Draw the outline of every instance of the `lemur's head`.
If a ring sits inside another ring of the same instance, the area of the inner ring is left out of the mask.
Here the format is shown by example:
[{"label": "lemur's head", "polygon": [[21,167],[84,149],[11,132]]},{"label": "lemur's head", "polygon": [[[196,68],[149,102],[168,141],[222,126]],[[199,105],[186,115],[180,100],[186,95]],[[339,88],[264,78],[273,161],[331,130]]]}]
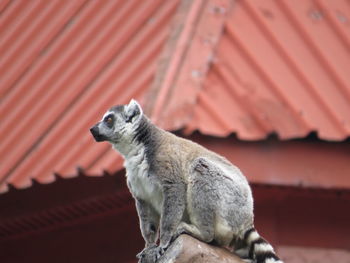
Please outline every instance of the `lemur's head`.
[{"label": "lemur's head", "polygon": [[117,144],[124,141],[129,141],[133,136],[142,118],[143,113],[140,105],[136,101],[132,99],[129,104],[115,106],[113,107],[105,113],[101,121],[94,125],[90,130],[93,136],[97,142],[107,141],[113,144]]}]

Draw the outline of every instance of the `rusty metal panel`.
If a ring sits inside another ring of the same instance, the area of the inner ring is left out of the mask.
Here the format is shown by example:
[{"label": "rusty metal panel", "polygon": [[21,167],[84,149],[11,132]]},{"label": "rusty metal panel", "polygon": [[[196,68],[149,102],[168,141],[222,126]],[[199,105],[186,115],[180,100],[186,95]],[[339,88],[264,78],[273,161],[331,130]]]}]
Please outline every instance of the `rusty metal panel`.
[{"label": "rusty metal panel", "polygon": [[[350,64],[349,4],[345,0],[331,1],[299,1],[295,3],[286,0],[276,1],[232,1],[226,0],[182,1],[184,7],[176,12],[179,1],[148,0],[144,1],[93,1],[89,0],[57,1],[0,1],[0,91],[1,101],[0,136],[7,139],[0,141],[0,190],[5,191],[8,183],[20,188],[31,186],[33,178],[42,183],[54,182],[56,174],[63,177],[75,177],[82,171],[88,175],[103,175],[102,171],[111,172],[121,168],[121,159],[105,144],[94,144],[87,130],[110,105],[127,102],[132,97],[139,99],[150,108],[154,119],[166,129],[182,129],[187,135],[197,130],[205,134],[223,137],[233,133],[241,140],[260,140],[275,132],[280,139],[302,138],[314,130],[321,139],[340,141],[350,136],[350,76],[347,72]],[[270,178],[261,177],[258,182],[277,182]],[[171,35],[168,25],[176,13]],[[290,177],[286,182],[295,184]],[[330,182],[325,179],[323,186]],[[159,58],[164,46],[164,54]]]},{"label": "rusty metal panel", "polygon": [[0,160],[1,158],[0,179],[1,190],[5,191],[8,183],[20,188],[31,186],[33,178],[42,183],[48,183],[55,180],[55,176],[70,177],[78,175],[77,167],[89,175],[102,175],[103,170],[119,167],[121,163],[115,155],[116,165],[110,160],[110,147],[104,144],[96,145],[89,134],[89,128],[111,105],[125,103],[133,97],[142,101],[143,95],[152,82],[156,69],[157,59],[169,32],[169,25],[179,1],[150,0],[146,1],[91,1],[87,0],[67,1],[3,1],[0,6],[0,38],[1,124],[0,134],[7,139],[1,141]]},{"label": "rusty metal panel", "polygon": [[[342,6],[338,6],[339,2],[327,2],[328,7],[322,7],[311,1],[304,1],[292,4],[288,1],[261,1],[239,1],[226,24],[226,30],[218,47],[217,58],[208,77],[209,84],[205,85],[202,100],[208,97],[214,99],[214,92],[219,98],[211,104],[217,105],[215,111],[222,116],[230,106],[230,102],[243,109],[239,113],[225,114],[225,118],[221,118],[227,125],[226,132],[233,131],[237,132],[238,137],[244,139],[262,139],[268,134],[274,132],[282,139],[301,137],[312,131],[316,131],[320,138],[328,140],[342,140],[349,136],[350,128],[350,119],[347,113],[350,109],[350,79],[346,69],[350,64],[349,45],[344,43],[348,38],[336,33],[330,17],[335,16]],[[345,29],[346,25],[338,20],[337,27]],[[198,115],[210,108],[204,107],[197,111]],[[231,100],[227,99],[225,104],[222,98],[224,92]],[[200,123],[200,129],[208,123]]]},{"label": "rusty metal panel", "polygon": [[[319,138],[326,140],[341,141],[350,136],[350,76],[348,72],[350,65],[350,35],[349,28],[350,7],[348,1],[310,1],[247,1],[236,1],[232,9],[220,3],[217,8],[227,12],[223,32],[215,32],[219,38],[214,48],[215,54],[211,59],[208,71],[202,77],[196,67],[203,58],[202,53],[206,45],[195,45],[196,38],[203,38],[210,29],[201,26],[199,21],[196,34],[188,44],[190,51],[193,44],[196,48],[186,58],[191,58],[186,63],[191,66],[177,74],[172,83],[166,83],[157,90],[182,83],[178,88],[181,92],[170,91],[162,112],[168,112],[158,122],[168,129],[184,128],[187,133],[198,130],[205,134],[223,136],[234,133],[242,140],[258,140],[266,138],[271,133],[277,134],[280,139],[303,138],[312,131],[317,132]],[[199,88],[195,80],[203,77]],[[184,109],[183,104],[188,101],[192,103]],[[156,113],[155,120],[159,119]]]},{"label": "rusty metal panel", "polygon": [[[152,108],[149,112],[156,123],[166,129],[177,129],[188,125],[193,117],[189,112],[196,103],[196,97],[201,88],[204,79],[211,65],[214,55],[214,51],[222,33],[225,20],[233,2],[229,0],[218,0],[204,1],[197,0],[193,1],[184,1],[178,12],[175,22],[177,27],[172,30],[172,34],[168,41],[164,50],[163,59],[168,62],[157,71],[157,75],[150,98],[152,104]],[[152,97],[157,99],[152,102]]]}]

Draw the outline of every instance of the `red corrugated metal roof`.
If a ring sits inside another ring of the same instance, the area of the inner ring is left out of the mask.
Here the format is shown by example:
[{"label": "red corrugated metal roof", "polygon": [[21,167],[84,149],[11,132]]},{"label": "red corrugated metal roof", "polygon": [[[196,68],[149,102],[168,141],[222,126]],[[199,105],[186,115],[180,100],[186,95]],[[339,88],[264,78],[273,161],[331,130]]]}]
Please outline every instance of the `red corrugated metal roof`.
[{"label": "red corrugated metal roof", "polygon": [[[198,130],[205,134],[223,136],[234,133],[242,140],[259,140],[274,132],[282,139],[301,138],[315,130],[322,139],[339,141],[350,135],[350,76],[348,70],[350,63],[350,5],[344,0],[327,2],[322,0],[290,2],[286,0],[280,1],[184,0],[177,10],[179,1],[148,0],[144,1],[91,1],[87,0],[57,1],[0,1],[0,44],[1,118],[0,127],[1,139],[0,160],[0,190],[5,191],[8,183],[18,188],[29,187],[33,178],[42,183],[53,182],[56,174],[64,177],[77,176],[77,166],[82,168],[87,175],[102,175],[104,170],[113,172],[121,167],[121,160],[108,145],[94,143],[87,130],[112,105],[126,102],[132,97],[143,100],[155,121],[167,129],[183,129],[188,133]],[[172,18],[174,26],[169,30]]]},{"label": "red corrugated metal roof", "polygon": [[121,161],[116,161],[116,154],[106,145],[93,143],[88,131],[89,127],[112,105],[126,102],[133,97],[140,99],[148,86],[152,83],[157,60],[169,30],[169,25],[179,1],[150,0],[146,1],[65,1],[20,1],[2,2],[0,43],[1,53],[0,59],[1,71],[1,136],[6,139],[1,141],[1,176],[2,192],[6,187],[5,181],[19,188],[30,186],[32,178],[44,184],[55,180],[54,172],[64,177],[77,176],[77,166],[83,167],[85,174],[102,175],[102,169],[115,171],[121,165]]},{"label": "red corrugated metal roof", "polygon": [[[156,103],[153,117],[161,125],[169,129],[185,128],[188,133],[198,130],[205,134],[220,136],[226,136],[231,133],[236,133],[239,138],[245,140],[254,140],[263,139],[271,133],[275,133],[282,139],[299,138],[315,130],[321,139],[340,141],[350,136],[350,20],[350,7],[347,1],[303,1],[293,2],[285,0],[281,1],[235,1],[233,8],[228,1],[221,1],[214,13],[209,3],[201,15],[205,17],[215,16],[217,20],[225,15],[224,29],[217,28],[219,36],[209,32],[214,26],[213,22],[208,26],[203,26],[206,20],[200,20],[188,44],[188,60],[179,66],[178,73],[171,82],[164,82],[159,84],[157,91],[167,90],[167,94],[162,94],[164,102],[160,105]],[[203,55],[203,50],[208,50],[207,45],[212,46],[212,50]]]}]

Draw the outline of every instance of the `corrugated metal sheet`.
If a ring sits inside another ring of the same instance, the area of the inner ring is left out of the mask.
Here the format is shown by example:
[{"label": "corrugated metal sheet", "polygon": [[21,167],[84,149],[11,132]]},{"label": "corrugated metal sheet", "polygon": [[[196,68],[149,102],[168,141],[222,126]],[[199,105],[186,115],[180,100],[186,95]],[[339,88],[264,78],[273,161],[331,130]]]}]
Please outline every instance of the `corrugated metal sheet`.
[{"label": "corrugated metal sheet", "polygon": [[[171,130],[183,128],[186,134],[197,130],[209,135],[226,136],[234,132],[242,140],[260,140],[275,132],[281,139],[300,138],[315,130],[321,139],[339,141],[350,136],[350,74],[350,4],[344,0],[330,1],[321,0],[292,2],[285,0],[278,1],[184,0],[177,10],[179,1],[146,0],[110,1],[77,0],[29,1],[0,1],[0,79],[1,83],[0,128],[1,138],[0,145],[0,190],[5,191],[8,183],[20,188],[31,186],[32,178],[41,183],[53,182],[57,174],[63,177],[74,177],[81,171],[88,175],[102,175],[104,170],[112,172],[121,167],[121,161],[108,145],[94,143],[87,129],[113,104],[124,103],[133,97],[145,102],[155,121],[163,127]],[[174,16],[175,22],[170,34],[169,25]]]},{"label": "corrugated metal sheet", "polygon": [[160,70],[156,73],[161,75],[163,81],[155,82],[150,98],[156,95],[157,100],[153,101],[151,109],[153,120],[166,128],[173,129],[182,125],[185,126],[191,121],[192,114],[189,114],[196,102],[196,95],[200,91],[203,79],[206,75],[212,62],[214,54],[214,50],[222,33],[223,28],[227,13],[230,9],[233,2],[229,0],[213,0],[209,1],[188,1],[190,5],[184,15],[174,22],[179,28],[180,33],[173,29],[171,41],[166,44],[172,48],[165,48],[165,52],[164,57],[168,57],[168,64],[163,71]]},{"label": "corrugated metal sheet", "polygon": [[20,188],[31,186],[32,178],[44,184],[55,180],[55,173],[63,177],[77,176],[77,167],[82,167],[87,175],[102,175],[101,170],[114,171],[121,165],[121,160],[117,161],[115,151],[112,158],[110,147],[105,144],[94,144],[88,131],[90,126],[112,105],[126,102],[133,97],[141,100],[145,91],[151,84],[155,72],[156,62],[168,33],[170,22],[179,1],[150,0],[146,1],[90,1],[86,0],[68,1],[36,1],[1,1],[0,29],[1,101],[0,109],[1,115],[0,133],[2,137],[0,154],[1,166],[0,182],[2,191],[6,190],[6,182]]},{"label": "corrugated metal sheet", "polygon": [[[245,140],[257,140],[266,138],[270,133],[276,133],[281,139],[302,138],[314,130],[321,139],[339,141],[347,138],[350,134],[350,11],[349,1],[331,1],[315,0],[291,2],[287,0],[279,1],[235,1],[233,8],[221,3],[216,9],[225,14],[224,29],[218,40],[214,39],[215,56],[206,58],[212,65],[207,72],[200,68],[202,57],[194,55],[188,63],[192,66],[180,72],[171,83],[160,83],[158,90],[172,87],[167,96],[168,102],[163,103],[162,111],[155,112],[153,116],[158,123],[168,129],[178,129],[183,128],[189,133],[198,130],[205,134],[220,136],[225,136],[235,132],[239,138]],[[207,36],[207,27],[202,28],[200,21],[187,50],[195,46],[195,54],[201,54],[206,42],[203,36]],[[203,11],[210,15],[209,7]],[[202,41],[202,47],[195,42]]]}]

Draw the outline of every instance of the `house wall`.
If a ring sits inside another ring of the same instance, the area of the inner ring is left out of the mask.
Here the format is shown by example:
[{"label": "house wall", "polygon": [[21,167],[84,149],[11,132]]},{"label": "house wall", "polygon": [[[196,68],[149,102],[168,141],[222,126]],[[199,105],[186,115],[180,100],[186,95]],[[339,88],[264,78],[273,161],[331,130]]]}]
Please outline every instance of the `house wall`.
[{"label": "house wall", "polygon": [[[1,215],[0,220],[0,248],[1,262],[7,263],[18,262],[78,262],[136,262],[135,255],[142,249],[144,244],[139,230],[138,221],[133,201],[126,188],[124,176],[122,172],[112,176],[106,176],[98,178],[91,178],[84,176],[68,180],[60,180],[50,185],[37,185],[26,190],[12,190],[8,193],[0,196]],[[350,193],[345,190],[317,189],[295,187],[252,184],[255,201],[255,220],[258,231],[273,244],[282,258],[287,262],[343,262],[350,257],[349,253],[350,245],[350,234],[348,224],[350,220],[350,212],[348,208],[350,203]],[[33,217],[39,213],[40,217]]]}]

